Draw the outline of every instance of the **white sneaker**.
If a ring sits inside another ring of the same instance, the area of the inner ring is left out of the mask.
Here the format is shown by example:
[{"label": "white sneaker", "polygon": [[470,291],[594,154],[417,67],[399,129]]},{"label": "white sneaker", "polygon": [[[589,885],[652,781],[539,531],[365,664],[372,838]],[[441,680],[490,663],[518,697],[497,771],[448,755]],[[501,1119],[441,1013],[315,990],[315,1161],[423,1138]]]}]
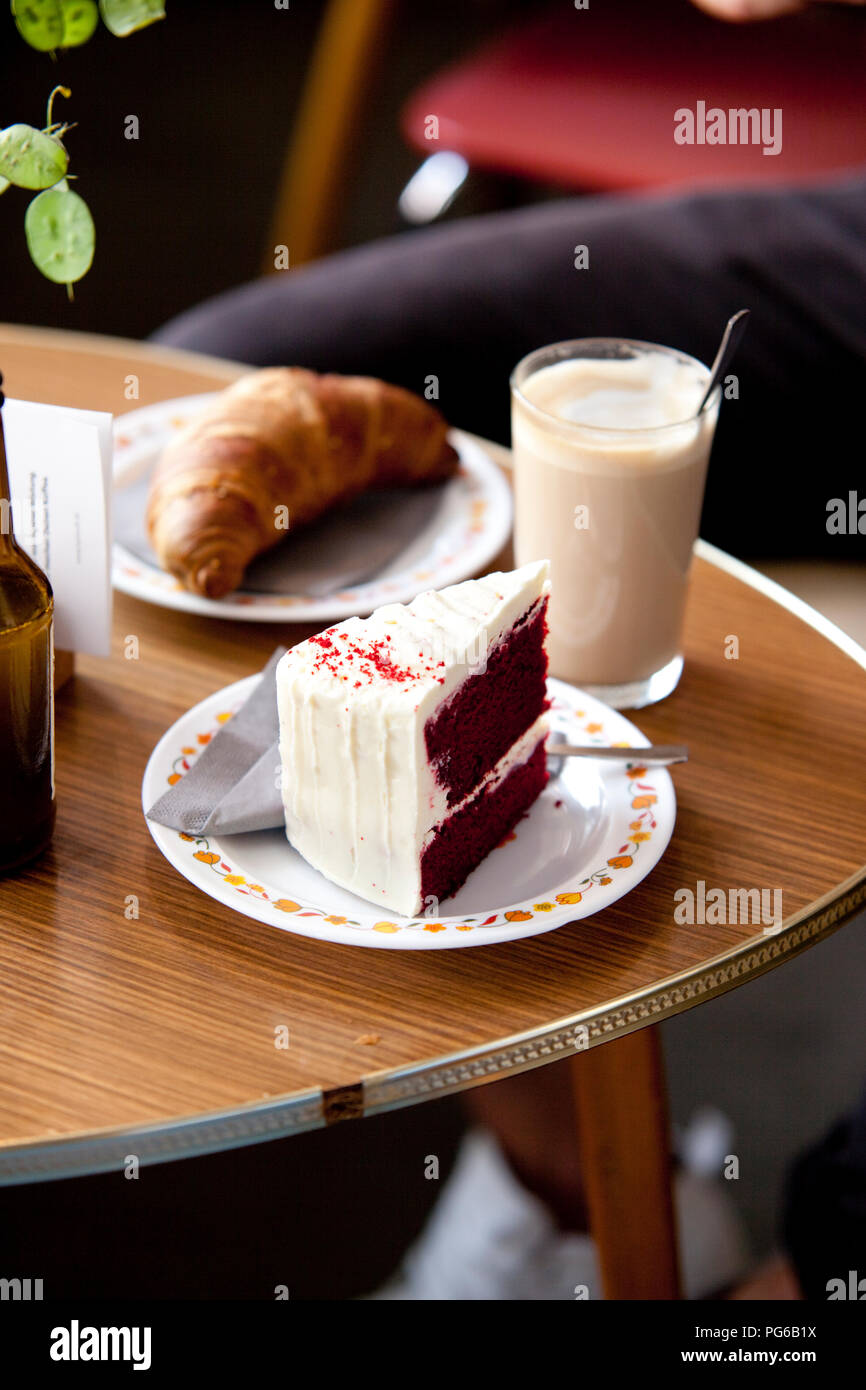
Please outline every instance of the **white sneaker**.
[{"label": "white sneaker", "polygon": [[[393,1279],[368,1297],[379,1300],[448,1300],[555,1301],[603,1297],[594,1241],[588,1234],[560,1233],[545,1205],[519,1183],[490,1132],[474,1129],[463,1138],[454,1168],[429,1219]],[[674,1192],[680,1233],[683,1284],[686,1298],[703,1298],[732,1284],[748,1268],[748,1251],[742,1226],[733,1203],[718,1183],[682,1171],[675,1176]]]}]

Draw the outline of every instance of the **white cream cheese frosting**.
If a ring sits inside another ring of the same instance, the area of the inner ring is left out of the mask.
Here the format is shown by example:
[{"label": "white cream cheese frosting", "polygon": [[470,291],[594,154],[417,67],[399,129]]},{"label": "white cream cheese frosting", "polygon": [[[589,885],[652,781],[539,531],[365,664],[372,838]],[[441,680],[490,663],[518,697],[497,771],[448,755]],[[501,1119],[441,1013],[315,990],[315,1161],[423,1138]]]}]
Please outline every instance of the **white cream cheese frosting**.
[{"label": "white cream cheese frosting", "polygon": [[[387,605],[365,619],[351,618],[296,646],[283,656],[276,671],[283,795],[288,839],[307,861],[331,880],[387,910],[412,916],[421,912],[421,855],[436,826],[449,814],[445,789],[437,782],[427,756],[423,729],[430,717],[472,673],[483,669],[491,647],[549,590],[547,561],[419,595],[409,606]],[[491,786],[529,756],[547,729],[542,715],[487,775]]]}]

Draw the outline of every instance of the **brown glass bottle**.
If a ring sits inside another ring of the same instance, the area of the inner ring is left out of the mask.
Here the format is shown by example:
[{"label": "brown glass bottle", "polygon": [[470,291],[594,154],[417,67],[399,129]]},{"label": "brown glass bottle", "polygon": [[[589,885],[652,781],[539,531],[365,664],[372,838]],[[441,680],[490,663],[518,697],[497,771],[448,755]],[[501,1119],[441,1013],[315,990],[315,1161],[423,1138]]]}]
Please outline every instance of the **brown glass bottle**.
[{"label": "brown glass bottle", "polygon": [[2,414],[0,408],[0,874],[9,871],[39,854],[50,842],[55,820],[53,739],[53,595],[48,579],[14,540]]}]

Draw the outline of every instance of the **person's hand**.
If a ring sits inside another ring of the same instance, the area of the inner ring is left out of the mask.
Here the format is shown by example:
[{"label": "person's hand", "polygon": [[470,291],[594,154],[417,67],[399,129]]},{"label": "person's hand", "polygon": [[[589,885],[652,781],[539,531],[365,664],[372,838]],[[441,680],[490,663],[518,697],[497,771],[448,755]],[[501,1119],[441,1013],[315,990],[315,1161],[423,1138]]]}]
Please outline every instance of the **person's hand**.
[{"label": "person's hand", "polygon": [[[696,5],[717,18],[738,22],[768,19],[802,10],[807,7],[809,0],[692,0]],[[866,0],[842,0],[842,4],[865,5]]]}]

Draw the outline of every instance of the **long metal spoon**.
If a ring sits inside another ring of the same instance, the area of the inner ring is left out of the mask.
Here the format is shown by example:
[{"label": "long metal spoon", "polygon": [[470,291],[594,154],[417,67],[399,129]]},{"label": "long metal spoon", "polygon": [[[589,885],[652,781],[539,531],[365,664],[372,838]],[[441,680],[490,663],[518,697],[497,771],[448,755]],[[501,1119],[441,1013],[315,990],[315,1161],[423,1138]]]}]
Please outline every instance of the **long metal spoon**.
[{"label": "long metal spoon", "polygon": [[728,321],[711,370],[709,383],[698,410],[697,415],[703,411],[710,397],[724,375],[732,360],[747,326],[750,310],[743,309],[731,317]]},{"label": "long metal spoon", "polygon": [[547,758],[574,757],[633,762],[639,765],[680,763],[688,760],[688,748],[684,745],[658,745],[642,747],[617,747],[586,745],[570,745],[558,742],[552,742],[547,749]]}]

